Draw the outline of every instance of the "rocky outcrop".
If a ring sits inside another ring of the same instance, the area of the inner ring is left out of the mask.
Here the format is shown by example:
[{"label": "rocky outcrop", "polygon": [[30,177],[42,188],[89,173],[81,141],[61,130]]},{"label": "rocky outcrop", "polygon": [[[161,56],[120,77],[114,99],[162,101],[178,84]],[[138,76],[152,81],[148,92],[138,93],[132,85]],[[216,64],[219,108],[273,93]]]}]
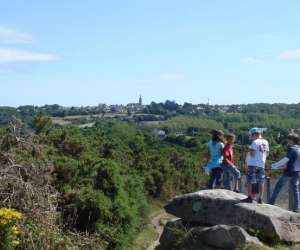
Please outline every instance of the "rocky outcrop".
[{"label": "rocky outcrop", "polygon": [[[282,241],[292,243],[296,243],[300,242],[300,215],[280,208],[275,206],[264,204],[258,204],[254,203],[250,204],[246,203],[240,203],[240,199],[246,198],[244,195],[235,193],[227,190],[204,190],[194,193],[177,196],[166,205],[165,210],[169,213],[180,218],[186,223],[196,223],[199,225],[209,226],[210,227],[209,231],[202,231],[201,235],[217,229],[210,228],[213,226],[220,225],[237,226],[247,231],[253,231],[257,233],[261,239],[269,241]],[[225,231],[235,232],[236,228],[232,229],[227,228]],[[224,233],[224,226],[216,231]]]},{"label": "rocky outcrop", "polygon": [[198,227],[192,229],[191,232],[194,236],[194,237],[198,239],[205,244],[212,247],[219,248],[230,249],[234,249],[240,246],[248,244],[260,245],[260,246],[264,245],[258,240],[258,238],[250,236],[243,228],[236,226],[219,225],[215,226],[206,228]]},{"label": "rocky outcrop", "polygon": [[160,245],[159,249],[163,250],[170,249],[204,250],[225,249],[235,249],[240,246],[243,246],[247,244],[250,244],[258,246],[263,246],[263,244],[255,237],[250,236],[243,228],[236,226],[219,225],[210,227],[197,226],[185,223],[182,219],[176,219],[167,223],[165,227],[162,235],[160,239]]}]

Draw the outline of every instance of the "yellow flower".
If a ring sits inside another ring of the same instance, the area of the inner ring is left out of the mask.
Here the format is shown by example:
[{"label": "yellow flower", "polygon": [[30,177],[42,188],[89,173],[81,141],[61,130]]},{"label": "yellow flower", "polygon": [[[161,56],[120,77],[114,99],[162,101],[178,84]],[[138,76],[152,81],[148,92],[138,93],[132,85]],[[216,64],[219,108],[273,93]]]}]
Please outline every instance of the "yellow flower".
[{"label": "yellow flower", "polygon": [[3,224],[7,224],[9,221],[14,220],[20,220],[22,216],[20,212],[16,211],[15,209],[1,208],[0,211],[0,223]]},{"label": "yellow flower", "polygon": [[12,243],[13,246],[18,246],[20,243],[20,241],[18,240],[13,240]]},{"label": "yellow flower", "polygon": [[15,225],[13,225],[11,229],[11,233],[14,235],[18,235],[19,234],[18,227]]},{"label": "yellow flower", "polygon": [[16,224],[17,221],[21,219],[22,216],[20,212],[19,212],[14,209],[4,208],[0,208],[0,234],[3,229],[4,234],[3,236],[9,241],[12,246],[17,246],[21,243],[18,239],[19,232],[18,227]]}]

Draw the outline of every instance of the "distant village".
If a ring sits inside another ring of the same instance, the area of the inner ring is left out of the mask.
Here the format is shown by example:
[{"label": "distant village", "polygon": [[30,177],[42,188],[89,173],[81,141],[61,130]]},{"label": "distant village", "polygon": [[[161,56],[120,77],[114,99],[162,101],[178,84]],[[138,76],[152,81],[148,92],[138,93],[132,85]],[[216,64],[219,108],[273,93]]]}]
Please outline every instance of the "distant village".
[{"label": "distant village", "polygon": [[170,101],[168,100],[163,103],[152,102],[146,105],[143,102],[142,96],[140,94],[138,102],[132,103],[128,103],[127,105],[119,104],[115,104],[109,105],[102,103],[95,106],[68,107],[59,106],[58,104],[53,105],[47,105],[38,108],[48,113],[50,113],[54,116],[59,116],[76,115],[109,113],[112,114],[145,114],[168,115],[176,114],[191,115],[202,115],[209,114],[213,112],[223,113],[230,112],[242,112],[244,105],[211,105],[209,102],[201,104],[193,104],[189,103],[179,104],[174,101]]}]

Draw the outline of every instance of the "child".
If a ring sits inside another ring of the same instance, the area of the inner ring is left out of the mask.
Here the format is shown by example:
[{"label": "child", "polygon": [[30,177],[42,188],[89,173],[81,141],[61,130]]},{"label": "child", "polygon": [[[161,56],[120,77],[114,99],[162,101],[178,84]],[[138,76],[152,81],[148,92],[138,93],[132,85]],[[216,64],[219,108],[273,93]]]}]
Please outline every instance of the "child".
[{"label": "child", "polygon": [[235,142],[235,135],[231,133],[225,135],[225,137],[227,142],[223,150],[223,162],[221,166],[222,166],[223,174],[223,180],[225,189],[231,190],[231,186],[230,182],[231,176],[233,176],[234,182],[233,190],[236,192],[239,192],[239,179],[241,178],[241,174],[239,170],[237,168],[234,163],[233,151],[233,147]]},{"label": "child", "polygon": [[212,137],[212,139],[208,142],[208,146],[210,155],[210,159],[208,163],[207,164],[208,171],[210,176],[208,184],[208,189],[212,189],[215,187],[220,187],[221,183],[222,175],[222,169],[220,165],[221,164],[223,159],[222,154],[224,146],[224,135],[223,131],[219,130],[220,131],[214,131]]},{"label": "child", "polygon": [[288,137],[288,142],[289,148],[287,154],[283,159],[276,163],[272,164],[272,169],[278,169],[287,164],[287,166],[284,171],[282,176],[281,176],[276,184],[275,188],[270,199],[269,204],[274,205],[277,197],[281,190],[284,185],[289,182],[292,188],[293,194],[293,212],[299,212],[299,184],[300,162],[300,155],[299,136],[296,134],[290,134]]},{"label": "child", "polygon": [[249,132],[253,141],[249,148],[250,152],[248,153],[247,160],[247,177],[248,197],[240,201],[243,202],[252,203],[253,199],[252,184],[258,183],[259,193],[258,203],[262,203],[262,199],[264,191],[265,167],[266,159],[269,153],[269,145],[268,141],[263,138],[262,135],[264,129],[258,128],[252,128]]}]

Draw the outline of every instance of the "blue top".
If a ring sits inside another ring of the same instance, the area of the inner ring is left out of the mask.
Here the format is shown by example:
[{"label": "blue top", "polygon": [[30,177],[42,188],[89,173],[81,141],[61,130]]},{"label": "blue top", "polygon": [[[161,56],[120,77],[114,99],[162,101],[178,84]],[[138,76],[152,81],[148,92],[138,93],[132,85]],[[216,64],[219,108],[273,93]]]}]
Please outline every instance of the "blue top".
[{"label": "blue top", "polygon": [[288,151],[287,156],[289,159],[288,164],[287,162],[287,167],[284,172],[285,175],[292,176],[296,175],[297,176],[300,171],[300,146],[296,145],[292,145],[294,146],[289,147]]},{"label": "blue top", "polygon": [[219,167],[223,160],[222,151],[224,147],[224,144],[220,142],[216,142],[210,141],[208,142],[208,146],[210,154],[210,159],[207,165],[208,169],[210,169],[210,170],[214,168]]}]

